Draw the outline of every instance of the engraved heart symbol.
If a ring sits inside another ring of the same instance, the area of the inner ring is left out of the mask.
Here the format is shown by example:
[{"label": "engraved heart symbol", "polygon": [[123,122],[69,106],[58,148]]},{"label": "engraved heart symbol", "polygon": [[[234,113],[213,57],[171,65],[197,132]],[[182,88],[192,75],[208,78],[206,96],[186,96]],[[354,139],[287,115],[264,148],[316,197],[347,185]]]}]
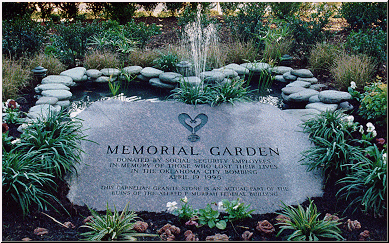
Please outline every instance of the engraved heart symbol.
[{"label": "engraved heart symbol", "polygon": [[178,117],[179,122],[193,134],[194,134],[199,130],[207,123],[208,119],[207,115],[203,114],[204,113],[198,114],[193,120],[188,114],[184,113],[181,113]]}]

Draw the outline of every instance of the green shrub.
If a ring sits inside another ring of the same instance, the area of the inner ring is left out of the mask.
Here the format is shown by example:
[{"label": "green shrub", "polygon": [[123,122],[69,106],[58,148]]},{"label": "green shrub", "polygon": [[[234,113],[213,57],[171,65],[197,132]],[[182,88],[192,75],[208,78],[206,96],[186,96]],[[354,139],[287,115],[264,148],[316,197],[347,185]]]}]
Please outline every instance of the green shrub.
[{"label": "green shrub", "polygon": [[355,82],[358,87],[362,87],[366,85],[372,78],[373,74],[375,70],[375,65],[371,58],[365,55],[352,55],[344,54],[339,56],[335,59],[333,67],[331,67],[330,72],[334,78],[334,82],[336,87],[342,90],[347,90],[351,82]]},{"label": "green shrub", "polygon": [[158,59],[154,60],[156,67],[157,68],[163,71],[168,72],[175,72],[176,70],[176,64],[177,64],[179,60],[176,54],[170,53],[165,54],[161,53],[161,55]]},{"label": "green shrub", "polygon": [[271,14],[275,17],[281,19],[283,19],[294,16],[300,10],[301,2],[271,2],[270,4],[271,10]]},{"label": "green shrub", "polygon": [[80,140],[85,140],[85,136],[81,132],[82,122],[74,118],[70,118],[68,113],[62,111],[60,112],[50,111],[47,118],[40,117],[26,128],[20,137],[21,141],[16,145],[14,150],[23,154],[21,159],[26,160],[36,158],[35,163],[42,167],[41,171],[47,173],[51,174],[60,179],[66,172],[71,172],[75,169],[75,165],[80,161],[82,151],[80,145]]},{"label": "green shrub", "polygon": [[305,211],[301,205],[296,208],[286,205],[282,202],[283,205],[281,213],[276,213],[288,217],[283,223],[279,223],[281,229],[277,235],[277,236],[281,234],[285,229],[289,230],[294,230],[292,234],[286,240],[301,241],[317,241],[325,239],[333,238],[337,240],[343,240],[343,237],[341,235],[341,231],[338,227],[341,223],[336,220],[319,220],[320,213],[317,212],[317,206],[309,199],[310,203]]},{"label": "green shrub", "polygon": [[359,29],[358,32],[352,31],[348,37],[347,36],[346,47],[356,54],[361,53],[368,55],[373,58],[377,62],[386,63],[387,59],[387,32],[381,29],[371,29],[363,30]]},{"label": "green shrub", "polygon": [[47,55],[43,53],[39,53],[41,54],[36,54],[35,56],[28,60],[27,59],[28,65],[30,70],[32,70],[38,66],[41,66],[47,69],[47,75],[59,75],[61,72],[66,70],[65,66],[59,59],[52,55]]},{"label": "green shrub", "polygon": [[238,11],[236,16],[227,16],[226,20],[232,31],[233,36],[238,37],[240,41],[245,42],[252,41],[257,48],[261,49],[265,48],[263,42],[257,38],[256,38],[255,34],[260,32],[264,27],[263,21],[268,3],[260,2],[247,2],[243,3],[242,7]]},{"label": "green shrub", "polygon": [[225,199],[221,200],[223,209],[224,208],[226,213],[229,214],[224,218],[228,221],[236,221],[251,218],[251,213],[255,211],[256,210],[249,210],[250,204],[246,205],[240,201],[239,197],[237,200],[230,201]]},{"label": "green shrub", "polygon": [[221,2],[219,3],[222,11],[223,15],[229,16],[233,15],[238,8],[238,4],[240,4],[237,2]]},{"label": "green shrub", "polygon": [[62,63],[72,66],[76,66],[76,59],[81,60],[84,56],[87,50],[88,38],[102,31],[102,26],[96,22],[85,24],[78,22],[73,23],[62,23],[56,26],[56,33],[51,37],[52,45],[48,47],[51,53],[60,59]]},{"label": "green shrub", "polygon": [[341,189],[337,193],[340,197],[351,201],[348,207],[355,207],[354,211],[358,208],[362,208],[362,211],[366,213],[372,213],[376,216],[384,216],[387,209],[385,201],[387,198],[387,175],[386,152],[385,150],[381,151],[380,152],[376,145],[366,148],[366,150],[371,160],[366,161],[355,164],[346,164],[351,167],[350,172],[347,176],[336,182],[342,185]]},{"label": "green shrub", "polygon": [[104,6],[103,11],[106,15],[108,19],[114,20],[118,22],[123,25],[127,23],[132,20],[132,18],[136,10],[136,3],[134,2],[106,2],[108,3],[103,3]]},{"label": "green shrub", "polygon": [[136,236],[157,236],[143,233],[137,233],[134,229],[134,225],[138,218],[135,212],[129,211],[127,210],[128,203],[120,214],[119,213],[114,205],[114,211],[112,212],[107,203],[106,215],[102,216],[95,211],[89,208],[92,215],[93,219],[85,224],[87,225],[80,226],[90,229],[90,231],[80,234],[86,238],[84,239],[89,241],[116,240],[122,240],[137,241]]},{"label": "green shrub", "polygon": [[32,55],[39,52],[47,36],[45,28],[36,22],[26,18],[21,19],[5,20],[2,21],[2,54],[14,58],[20,58],[21,56]]},{"label": "green shrub", "polygon": [[2,64],[2,100],[5,101],[9,99],[16,99],[22,89],[30,86],[31,82],[31,70],[27,68],[23,64],[21,60],[17,61],[3,57]]},{"label": "green shrub", "polygon": [[121,66],[118,54],[111,51],[105,50],[92,50],[85,55],[83,65],[86,69],[96,69],[100,70],[104,68],[117,68]]},{"label": "green shrub", "polygon": [[375,25],[380,25],[386,29],[387,13],[387,3],[383,2],[342,2],[341,6],[340,11],[341,16],[346,19],[352,29],[357,28],[369,28]]},{"label": "green shrub", "polygon": [[358,110],[358,114],[362,116],[364,119],[372,121],[382,126],[387,124],[387,84],[385,84],[380,82],[376,82],[371,84],[364,87],[365,92],[362,94],[358,94],[357,98],[360,102],[360,106]]},{"label": "green shrub", "polygon": [[215,24],[217,23],[214,19],[210,18],[210,10],[215,6],[214,3],[206,2],[190,2],[185,4],[184,9],[179,15],[179,17],[177,23],[180,27],[180,31],[179,34],[182,35],[186,25],[190,23],[196,22],[198,18],[198,8],[202,9],[201,10],[200,15],[200,22],[202,27],[204,28],[209,25],[211,24]]},{"label": "green shrub", "polygon": [[198,220],[200,225],[206,225],[210,228],[212,228],[216,226],[219,229],[223,230],[226,228],[226,224],[227,222],[228,221],[219,219],[220,213],[216,210],[212,209],[211,205],[210,204],[206,204],[208,205],[203,209],[199,209],[198,212]]},{"label": "green shrub", "polygon": [[320,42],[322,43],[317,43],[312,49],[309,56],[308,61],[311,70],[316,73],[326,72],[330,70],[334,63],[334,61],[342,52],[342,47],[328,43],[324,42]]},{"label": "green shrub", "polygon": [[28,214],[32,206],[37,205],[41,210],[45,210],[48,205],[51,206],[49,202],[53,199],[56,200],[52,193],[55,189],[54,176],[51,174],[43,171],[42,165],[38,163],[39,158],[30,157],[26,158],[21,152],[7,152],[3,149],[2,164],[2,180],[3,200],[6,202],[14,202],[22,211],[24,215]]},{"label": "green shrub", "polygon": [[132,20],[125,25],[124,28],[126,32],[131,33],[131,37],[137,41],[139,45],[140,48],[143,49],[152,36],[157,35],[161,33],[160,27],[156,26],[156,24],[146,25],[144,22],[136,23]]}]

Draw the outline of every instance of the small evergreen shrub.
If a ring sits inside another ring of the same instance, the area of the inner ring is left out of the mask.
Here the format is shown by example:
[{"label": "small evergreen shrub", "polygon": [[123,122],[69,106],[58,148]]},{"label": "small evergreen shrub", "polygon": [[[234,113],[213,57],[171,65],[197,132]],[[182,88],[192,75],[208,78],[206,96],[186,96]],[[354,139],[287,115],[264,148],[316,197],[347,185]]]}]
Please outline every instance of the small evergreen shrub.
[{"label": "small evergreen shrub", "polygon": [[375,70],[375,65],[371,58],[365,55],[352,55],[344,54],[339,56],[335,59],[333,67],[331,67],[330,72],[335,80],[335,84],[339,89],[343,90],[347,90],[351,82],[355,82],[358,87],[364,87],[368,81],[372,79],[373,74]]},{"label": "small evergreen shrub", "polygon": [[85,55],[84,60],[83,66],[87,69],[96,69],[100,70],[104,68],[117,68],[121,66],[118,53],[116,53],[106,50],[92,50]]},{"label": "small evergreen shrub", "polygon": [[163,54],[161,52],[161,55],[158,59],[154,60],[156,64],[156,68],[166,72],[175,72],[176,70],[176,64],[178,63],[178,59],[177,55],[171,53]]},{"label": "small evergreen shrub", "polygon": [[343,18],[345,18],[350,25],[351,29],[358,28],[362,28],[366,29],[371,27],[374,25],[380,25],[386,29],[387,15],[387,2],[343,2],[340,9],[340,13]]},{"label": "small evergreen shrub", "polygon": [[47,36],[45,28],[36,22],[30,19],[26,18],[17,18],[9,20],[2,20],[2,54],[14,58],[19,58],[26,55],[32,55],[39,52]]},{"label": "small evergreen shrub", "polygon": [[336,45],[324,42],[320,42],[322,43],[317,43],[311,51],[308,61],[311,70],[316,73],[326,72],[330,70],[334,63],[334,61],[342,52],[342,48]]},{"label": "small evergreen shrub", "polygon": [[378,62],[386,63],[387,59],[387,32],[382,29],[373,29],[361,30],[361,29],[357,32],[353,30],[347,38],[346,47],[356,54],[361,53],[368,55]]}]

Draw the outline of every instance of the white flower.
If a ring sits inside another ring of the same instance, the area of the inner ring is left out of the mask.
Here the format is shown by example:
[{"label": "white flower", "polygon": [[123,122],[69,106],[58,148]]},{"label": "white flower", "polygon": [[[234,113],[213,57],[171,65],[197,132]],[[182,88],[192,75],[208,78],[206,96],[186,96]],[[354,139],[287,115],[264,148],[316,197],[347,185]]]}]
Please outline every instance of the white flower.
[{"label": "white flower", "polygon": [[235,209],[236,211],[241,203],[238,203],[237,205],[233,207],[234,211]]},{"label": "white flower", "polygon": [[364,133],[363,125],[360,125],[359,131],[361,134],[365,134]]},{"label": "white flower", "polygon": [[170,212],[172,212],[177,209],[178,209],[177,204],[177,202],[175,201],[171,202],[168,202],[166,206],[168,209],[166,209]]},{"label": "white flower", "polygon": [[353,124],[354,118],[351,114],[350,116],[346,116],[345,118],[345,122],[346,121],[348,126],[352,126]]},{"label": "white flower", "polygon": [[383,163],[386,165],[387,155],[387,153],[384,153],[382,156]]},{"label": "white flower", "polygon": [[374,125],[370,122],[369,121],[366,125],[367,129],[367,132],[373,132],[375,129]]},{"label": "white flower", "polygon": [[351,83],[350,81],[350,86],[353,90],[354,89],[357,87],[355,82],[353,81]]},{"label": "white flower", "polygon": [[219,203],[218,201],[218,210],[225,211],[226,209],[223,204],[221,200]]},{"label": "white flower", "polygon": [[372,137],[376,137],[377,135],[377,133],[374,129],[372,132]]},{"label": "white flower", "polygon": [[188,202],[188,198],[185,196],[186,197],[182,198],[182,202],[187,203]]},{"label": "white flower", "polygon": [[20,143],[21,139],[17,138],[19,139],[16,139],[12,141],[11,140],[11,144],[13,144]]}]

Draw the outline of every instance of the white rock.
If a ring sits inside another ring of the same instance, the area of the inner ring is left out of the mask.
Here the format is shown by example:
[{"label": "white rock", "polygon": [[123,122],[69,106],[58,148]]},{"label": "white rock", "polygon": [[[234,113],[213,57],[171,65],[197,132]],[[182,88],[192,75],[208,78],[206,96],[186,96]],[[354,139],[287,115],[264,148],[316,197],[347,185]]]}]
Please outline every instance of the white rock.
[{"label": "white rock", "polygon": [[71,89],[67,86],[63,84],[59,83],[50,83],[46,84],[41,84],[35,87],[35,91],[36,93],[40,93],[45,90],[69,90]]},{"label": "white rock", "polygon": [[50,75],[44,78],[43,78],[41,83],[44,84],[48,84],[59,83],[65,85],[69,87],[74,86],[76,85],[72,78],[68,76],[60,75]]},{"label": "white rock", "polygon": [[291,71],[291,74],[296,76],[299,77],[306,78],[310,78],[314,76],[312,72],[310,70],[306,69],[295,69]]},{"label": "white rock", "polygon": [[140,66],[129,66],[124,68],[123,67],[123,72],[126,72],[128,74],[135,75],[140,73],[143,68]]},{"label": "white rock", "polygon": [[293,87],[297,86],[306,88],[310,87],[311,83],[302,81],[296,81],[292,82],[286,85],[286,87],[290,87],[295,86]]},{"label": "white rock", "polygon": [[240,75],[246,75],[250,73],[250,70],[238,64],[232,63],[233,64],[229,64],[224,67],[224,68],[231,69],[235,71]]},{"label": "white rock", "polygon": [[39,98],[36,103],[36,105],[40,105],[45,104],[54,105],[58,102],[58,98],[54,97],[48,97],[44,96],[40,98]]},{"label": "white rock", "polygon": [[333,90],[324,90],[326,91],[321,91],[319,95],[319,99],[324,103],[331,103],[329,104],[335,103],[339,103],[343,101],[351,100],[352,98],[351,94],[348,93],[348,92]]},{"label": "white rock", "polygon": [[307,104],[305,108],[308,109],[315,109],[321,111],[321,112],[326,111],[334,111],[338,108],[338,104],[326,104],[321,102],[317,102],[315,103],[311,103]]},{"label": "white rock", "polygon": [[316,84],[318,81],[318,79],[314,77],[308,78],[306,78],[298,77],[296,81],[301,81],[308,82],[312,84]]},{"label": "white rock", "polygon": [[148,78],[158,78],[160,74],[164,72],[164,71],[154,68],[150,67],[146,67],[144,68],[139,72],[142,74],[142,75]]},{"label": "white rock", "polygon": [[248,69],[253,72],[261,72],[270,68],[270,65],[267,63],[244,63],[242,64],[241,65],[241,66]]},{"label": "white rock", "polygon": [[103,73],[100,71],[96,69],[90,69],[86,71],[86,75],[91,78],[94,79],[96,79],[100,77],[100,75],[101,77]]},{"label": "white rock", "polygon": [[279,75],[283,75],[284,73],[289,72],[292,70],[293,70],[293,68],[284,66],[276,66],[278,67],[274,67],[271,69],[272,73]]},{"label": "white rock", "polygon": [[44,96],[51,97],[55,97],[59,99],[57,100],[67,100],[71,98],[72,97],[72,93],[70,91],[64,90],[44,90],[46,91],[42,91],[42,95]]},{"label": "white rock", "polygon": [[115,68],[106,68],[99,70],[101,71],[103,75],[107,76],[111,76],[111,74],[114,78],[114,76],[118,76],[120,74],[120,70]]},{"label": "white rock", "polygon": [[60,75],[67,76],[72,78],[74,82],[78,82],[83,81],[83,76],[84,76],[86,72],[86,68],[82,67],[77,67],[61,72]]}]

